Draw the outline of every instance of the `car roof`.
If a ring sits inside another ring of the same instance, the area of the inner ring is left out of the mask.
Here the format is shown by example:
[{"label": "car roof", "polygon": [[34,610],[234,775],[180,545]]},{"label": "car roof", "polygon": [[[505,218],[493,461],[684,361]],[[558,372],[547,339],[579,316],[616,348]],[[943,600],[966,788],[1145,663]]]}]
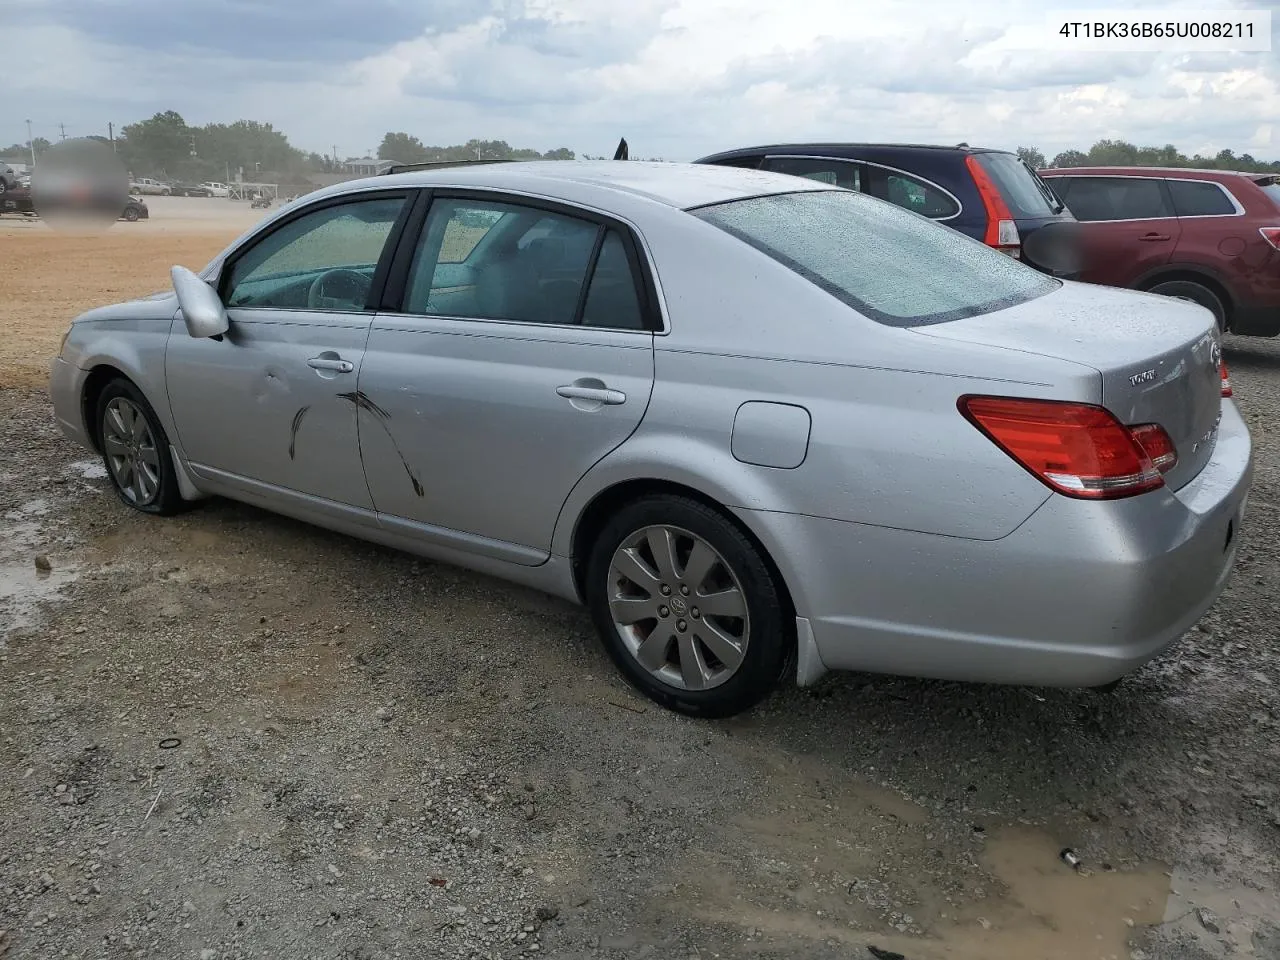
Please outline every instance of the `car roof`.
[{"label": "car roof", "polygon": [[1171,178],[1191,178],[1195,179],[1216,178],[1254,177],[1261,175],[1240,171],[1175,167],[1137,166],[1089,166],[1084,167],[1048,168],[1038,171],[1041,176],[1050,175],[1115,175],[1133,176],[1152,175]]},{"label": "car roof", "polygon": [[791,155],[805,153],[824,155],[838,151],[863,150],[907,150],[965,154],[979,153],[1010,152],[993,148],[958,145],[870,142],[811,142],[807,143],[788,143],[759,145],[732,149],[712,154],[700,159],[699,163],[711,160],[758,153],[781,152]]},{"label": "car roof", "polygon": [[831,185],[783,174],[694,164],[626,160],[578,161],[547,160],[497,163],[411,171],[343,182],[318,193],[339,194],[372,186],[483,188],[525,193],[572,202],[609,206],[611,200],[646,200],[682,209],[771,194],[831,190]]}]

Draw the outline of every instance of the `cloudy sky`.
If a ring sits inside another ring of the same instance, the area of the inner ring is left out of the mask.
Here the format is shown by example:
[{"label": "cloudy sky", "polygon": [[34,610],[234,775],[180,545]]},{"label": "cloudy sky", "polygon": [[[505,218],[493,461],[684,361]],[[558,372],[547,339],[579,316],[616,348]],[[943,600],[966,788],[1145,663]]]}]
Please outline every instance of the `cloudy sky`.
[{"label": "cloudy sky", "polygon": [[799,139],[894,140],[1038,147],[1047,154],[1114,136],[1143,144],[1173,143],[1187,153],[1232,149],[1271,159],[1280,153],[1280,0],[1136,0],[1106,4],[1085,0],[1054,3],[1083,15],[1099,9],[1177,11],[1273,9],[1272,53],[1088,53],[1043,32],[1039,50],[1011,38],[1045,22],[1045,4],[1020,0],[422,0],[3,0],[4,95],[0,102],[0,145],[26,140],[26,118],[38,137],[85,136],[174,108],[193,124],[244,118],[270,122],[305,149],[350,156],[373,150],[387,130],[406,130],[429,144],[457,143],[475,137],[546,149],[563,145],[582,153],[607,154],[625,133],[635,155],[682,161],[734,146]]}]

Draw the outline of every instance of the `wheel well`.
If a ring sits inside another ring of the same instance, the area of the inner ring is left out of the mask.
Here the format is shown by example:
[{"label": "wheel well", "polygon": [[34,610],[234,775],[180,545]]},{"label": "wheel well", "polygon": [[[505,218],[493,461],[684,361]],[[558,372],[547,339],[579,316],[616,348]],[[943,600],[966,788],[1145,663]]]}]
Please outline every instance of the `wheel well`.
[{"label": "wheel well", "polygon": [[578,520],[572,539],[572,566],[576,589],[580,598],[585,600],[585,574],[586,558],[595,539],[613,514],[626,504],[646,496],[662,494],[680,496],[697,501],[714,510],[735,526],[756,548],[777,584],[787,619],[794,620],[794,605],[785,579],[770,554],[758,537],[730,511],[714,499],[693,488],[674,482],[650,479],[642,479],[623,482],[601,492],[587,505]]},{"label": "wheel well", "polygon": [[95,414],[101,393],[109,383],[116,379],[129,379],[122,371],[108,364],[100,364],[91,369],[86,379],[81,398],[81,412],[88,436],[96,451],[101,453],[100,425]]},{"label": "wheel well", "polygon": [[1226,324],[1229,325],[1233,311],[1233,304],[1232,299],[1227,289],[1221,282],[1206,274],[1191,270],[1179,270],[1175,269],[1146,278],[1138,289],[1148,291],[1155,286],[1165,282],[1184,281],[1198,284],[1208,289],[1216,295],[1223,304]]}]

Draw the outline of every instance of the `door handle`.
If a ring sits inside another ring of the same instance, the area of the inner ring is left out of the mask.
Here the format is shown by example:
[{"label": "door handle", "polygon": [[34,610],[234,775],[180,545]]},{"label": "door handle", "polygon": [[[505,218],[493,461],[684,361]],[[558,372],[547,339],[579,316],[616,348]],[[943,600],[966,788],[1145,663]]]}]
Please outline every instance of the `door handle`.
[{"label": "door handle", "polygon": [[354,363],[341,359],[322,357],[314,357],[307,360],[307,365],[315,369],[324,370],[331,370],[346,373],[354,371]]},{"label": "door handle", "polygon": [[556,393],[563,398],[593,401],[608,405],[618,405],[624,403],[626,399],[625,393],[613,389],[581,386],[572,384],[557,387]]},{"label": "door handle", "polygon": [[1170,235],[1166,234],[1149,233],[1138,238],[1142,241],[1166,241],[1170,239]]}]

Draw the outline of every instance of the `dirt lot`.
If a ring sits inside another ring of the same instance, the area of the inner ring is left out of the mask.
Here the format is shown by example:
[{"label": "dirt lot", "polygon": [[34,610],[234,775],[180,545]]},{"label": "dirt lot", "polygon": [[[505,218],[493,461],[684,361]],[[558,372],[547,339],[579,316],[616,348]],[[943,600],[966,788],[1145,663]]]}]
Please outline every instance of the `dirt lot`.
[{"label": "dirt lot", "polygon": [[[171,262],[199,267],[248,223],[183,214],[195,200],[95,238],[63,238],[34,225],[0,225],[0,507],[0,859],[0,956],[29,958],[357,958],[482,957],[873,958],[1004,960],[1280,957],[1280,662],[1276,650],[1280,619],[1280,343],[1231,340],[1228,352],[1239,400],[1255,432],[1259,465],[1238,572],[1218,606],[1182,644],[1111,693],[970,686],[858,675],[829,677],[811,691],[786,690],[751,715],[720,724],[682,719],[639,700],[614,675],[581,612],[538,595],[218,500],[168,521],[133,515],[108,493],[101,465],[57,435],[41,384],[69,317],[85,307],[163,288]],[[1067,846],[1084,861],[1079,874],[1058,859]]]}]

